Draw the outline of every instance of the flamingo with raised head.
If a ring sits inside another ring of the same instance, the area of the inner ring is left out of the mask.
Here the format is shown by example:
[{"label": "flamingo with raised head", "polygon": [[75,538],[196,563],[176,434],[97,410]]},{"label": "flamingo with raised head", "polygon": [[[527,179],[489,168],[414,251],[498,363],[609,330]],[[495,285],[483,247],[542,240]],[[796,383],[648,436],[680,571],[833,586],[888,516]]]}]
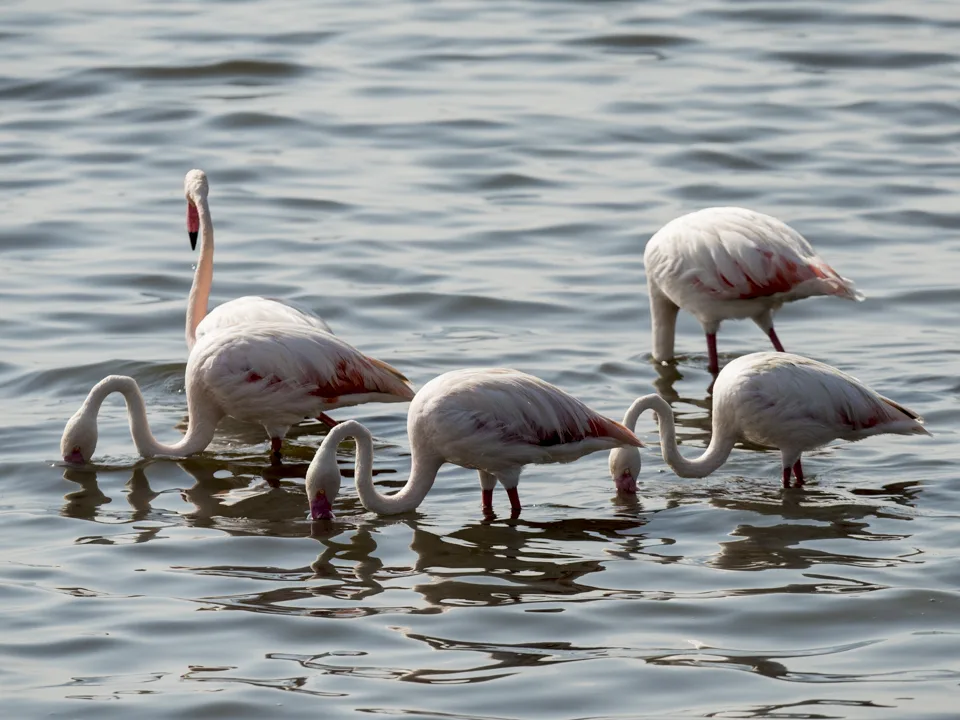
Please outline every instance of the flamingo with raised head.
[{"label": "flamingo with raised head", "polygon": [[396,514],[417,508],[431,488],[442,465],[447,462],[478,471],[482,494],[482,512],[492,516],[492,497],[497,481],[506,489],[514,518],[521,510],[517,487],[523,466],[528,464],[569,463],[589,453],[625,446],[642,446],[634,434],[621,424],[595,412],[579,400],[539,378],[508,368],[455,370],[436,377],[421,388],[410,405],[407,424],[411,453],[411,473],[403,488],[390,496],[377,492],[372,480],[373,446],[371,433],[357,421],[344,421],[331,430],[318,449],[305,477],[312,518],[333,518],[332,507],[340,488],[341,477],[335,456],[339,442],[352,437],[356,442],[355,478],[358,495],[365,508],[379,514]]},{"label": "flamingo with raised head", "polygon": [[370,402],[405,402],[415,397],[409,381],[391,366],[367,356],[334,335],[303,326],[260,324],[232,328],[200,337],[189,355],[185,375],[188,416],[188,430],[180,441],[168,446],[156,440],[149,427],[144,400],[135,380],[124,376],[109,376],[95,385],[78,411],[67,422],[61,441],[61,454],[68,463],[90,462],[97,444],[97,418],[103,400],[113,392],[119,392],[126,398],[132,437],[141,456],[183,457],[202,451],[212,441],[217,424],[225,416],[264,425],[270,439],[274,458],[279,462],[282,440],[291,426],[324,410]]},{"label": "flamingo with raised head", "polygon": [[[214,243],[214,228],[208,200],[209,184],[205,171],[194,169],[187,172],[184,181],[184,190],[187,203],[187,228],[192,250],[196,250],[198,235],[200,240],[200,252],[188,300],[185,333],[188,350],[192,349],[198,339],[209,334],[262,322],[274,325],[293,324],[329,333],[333,332],[326,322],[315,313],[286,301],[258,296],[244,296],[230,300],[208,311],[208,307],[213,277]],[[329,427],[336,425],[336,420],[321,412],[316,418]]]},{"label": "flamingo with raised head", "polygon": [[795,230],[774,217],[739,207],[712,207],[684,215],[669,222],[650,238],[645,248],[644,261],[650,296],[652,323],[653,357],[658,363],[674,359],[675,326],[679,308],[695,315],[703,327],[708,345],[708,370],[715,375],[720,371],[715,336],[723,320],[750,318],[766,333],[777,351],[785,351],[773,327],[773,315],[784,303],[814,296],[831,295],[852,300],[863,300],[852,281],[842,277],[817,254],[807,240]]},{"label": "flamingo with raised head", "polygon": [[[798,486],[804,484],[801,453],[821,447],[836,439],[855,441],[878,434],[930,434],[922,425],[923,419],[914,412],[877,393],[857,379],[823,363],[793,354],[766,351],[742,356],[728,363],[719,374],[713,388],[712,436],[709,445],[699,458],[689,459],[682,456],[677,447],[673,410],[660,395],[647,395],[635,401],[625,414],[624,425],[633,430],[641,413],[650,408],[657,415],[660,427],[661,449],[665,461],[681,478],[701,478],[713,473],[725,462],[738,440],[781,450],[783,487],[789,487],[792,473]],[[619,490],[636,492],[636,481],[640,468],[640,454],[634,447],[612,450],[609,460],[610,471]]]}]

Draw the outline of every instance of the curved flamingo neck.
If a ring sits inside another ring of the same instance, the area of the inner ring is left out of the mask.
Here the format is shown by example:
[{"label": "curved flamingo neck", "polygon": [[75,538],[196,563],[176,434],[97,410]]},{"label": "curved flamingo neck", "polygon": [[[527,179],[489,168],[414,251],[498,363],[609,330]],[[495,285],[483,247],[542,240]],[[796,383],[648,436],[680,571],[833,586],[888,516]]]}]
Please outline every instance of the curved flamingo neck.
[{"label": "curved flamingo neck", "polygon": [[733,436],[718,426],[715,413],[711,440],[707,448],[699,458],[687,459],[680,454],[676,439],[674,413],[668,402],[658,395],[652,394],[637,399],[625,413],[623,424],[634,431],[639,416],[649,408],[657,415],[660,426],[661,451],[665,461],[681,478],[700,478],[708,476],[722,466],[733,448],[735,440]]},{"label": "curved flamingo neck", "polygon": [[323,455],[319,464],[336,465],[335,455],[337,447],[345,438],[352,437],[356,443],[355,468],[355,483],[360,501],[367,510],[383,515],[403,513],[418,508],[433,484],[443,460],[425,460],[412,441],[412,462],[411,473],[403,487],[395,493],[388,495],[381,494],[374,486],[372,473],[374,456],[373,439],[369,430],[357,421],[341,422],[332,429],[324,440],[318,453]]},{"label": "curved flamingo neck", "polygon": [[91,417],[95,423],[104,398],[115,392],[121,393],[126,401],[132,438],[140,454],[144,457],[165,456],[182,457],[202,451],[211,442],[221,413],[205,411],[201,408],[196,408],[188,393],[188,430],[179,442],[169,445],[159,442],[152,433],[147,416],[145,402],[138,385],[134,379],[126,376],[108,376],[92,388],[87,397],[81,410],[84,416]]},{"label": "curved flamingo neck", "polygon": [[198,213],[200,228],[200,250],[194,277],[188,300],[185,332],[188,349],[192,349],[196,339],[196,328],[206,315],[213,276],[214,234],[213,225],[206,196],[200,198],[195,204]]},{"label": "curved flamingo neck", "polygon": [[660,362],[670,360],[674,357],[675,335],[675,329],[679,308],[660,290],[658,286],[651,282],[649,287],[652,329],[653,358]]}]

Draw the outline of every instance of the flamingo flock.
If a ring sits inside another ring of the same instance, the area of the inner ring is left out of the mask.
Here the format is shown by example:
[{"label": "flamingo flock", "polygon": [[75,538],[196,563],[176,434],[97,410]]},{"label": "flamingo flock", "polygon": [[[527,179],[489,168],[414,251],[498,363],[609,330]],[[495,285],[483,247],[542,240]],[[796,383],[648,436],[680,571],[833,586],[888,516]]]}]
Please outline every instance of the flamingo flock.
[{"label": "flamingo flock", "polygon": [[[207,309],[213,278],[214,233],[206,173],[191,169],[184,181],[190,247],[200,251],[186,310],[185,334],[188,351],[185,374],[188,421],[186,433],[176,443],[164,444],[153,436],[141,390],[133,378],[111,374],[96,384],[67,423],[61,439],[61,455],[68,464],[90,463],[96,450],[98,414],[105,397],[118,392],[126,399],[132,439],[141,457],[183,457],[203,451],[213,440],[219,422],[226,416],[263,425],[271,444],[271,464],[282,464],[282,442],[290,428],[306,418],[317,418],[330,428],[306,472],[306,490],[312,519],[331,519],[341,483],[336,449],[347,438],[356,442],[355,483],[362,506],[378,514],[404,513],[420,507],[445,462],[478,471],[483,515],[493,518],[493,492],[499,482],[506,491],[513,518],[522,512],[517,488],[524,465],[567,463],[594,452],[609,451],[609,468],[618,494],[635,495],[641,466],[640,441],[633,432],[640,415],[649,408],[659,419],[661,452],[668,465],[681,477],[703,478],[722,467],[739,441],[780,450],[783,487],[804,485],[801,455],[837,439],[853,441],[880,434],[928,434],[920,416],[832,366],[785,351],[773,327],[773,315],[785,302],[825,295],[861,301],[853,282],[836,273],[798,232],[771,216],[737,207],[707,208],[672,220],[649,239],[644,254],[652,321],[652,358],[659,363],[674,363],[675,325],[681,308],[698,319],[706,335],[708,370],[714,376],[711,441],[699,459],[686,458],[677,448],[673,409],[659,394],[641,397],[629,406],[621,423],[602,415],[557,387],[534,376],[509,368],[468,368],[442,373],[416,391],[404,375],[339,338],[319,316],[283,301],[247,295]],[[400,490],[386,496],[373,483],[373,435],[355,420],[336,422],[325,411],[370,402],[410,402],[406,429],[411,453],[411,474]],[[721,370],[715,337],[723,319],[751,319],[767,334],[776,352],[756,352],[731,360]]]}]

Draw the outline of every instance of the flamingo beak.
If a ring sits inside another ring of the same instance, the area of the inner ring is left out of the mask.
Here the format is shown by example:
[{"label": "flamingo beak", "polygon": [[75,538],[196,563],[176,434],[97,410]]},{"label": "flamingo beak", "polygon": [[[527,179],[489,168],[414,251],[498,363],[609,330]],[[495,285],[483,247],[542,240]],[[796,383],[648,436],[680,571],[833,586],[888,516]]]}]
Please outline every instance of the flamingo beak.
[{"label": "flamingo beak", "polygon": [[188,201],[187,212],[187,228],[192,250],[196,250],[196,244],[199,232],[199,215],[196,207],[193,203]]},{"label": "flamingo beak", "polygon": [[334,514],[331,505],[325,493],[322,489],[311,502],[311,515],[313,520],[324,519],[334,519]]},{"label": "flamingo beak", "polygon": [[625,472],[615,479],[615,485],[618,493],[633,495],[637,494],[637,485],[636,481],[629,472]]},{"label": "flamingo beak", "polygon": [[79,446],[72,449],[69,453],[65,454],[63,458],[65,462],[70,464],[81,465],[86,464]]}]

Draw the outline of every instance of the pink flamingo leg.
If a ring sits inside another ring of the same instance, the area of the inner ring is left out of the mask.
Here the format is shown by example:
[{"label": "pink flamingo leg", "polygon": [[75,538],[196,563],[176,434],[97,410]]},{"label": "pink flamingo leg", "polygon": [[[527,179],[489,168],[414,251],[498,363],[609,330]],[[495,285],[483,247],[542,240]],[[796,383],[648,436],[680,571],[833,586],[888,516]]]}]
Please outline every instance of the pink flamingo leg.
[{"label": "pink flamingo leg", "polygon": [[793,473],[796,479],[795,486],[799,487],[804,485],[804,479],[803,472],[800,459],[799,458],[793,467]]},{"label": "pink flamingo leg", "polygon": [[277,465],[281,464],[281,454],[282,438],[272,436],[271,441],[272,458],[271,460],[272,464]]},{"label": "pink flamingo leg", "polygon": [[324,424],[331,429],[337,425],[339,421],[335,420],[325,413],[321,412],[315,418]]},{"label": "pink flamingo leg", "polygon": [[519,499],[517,488],[508,488],[506,491],[511,504],[511,518],[515,518],[519,516],[522,508]]},{"label": "pink flamingo leg", "polygon": [[493,489],[482,489],[482,509],[485,515],[493,515],[493,510],[492,502],[493,494]]},{"label": "pink flamingo leg", "polygon": [[708,351],[708,371],[715,375],[719,373],[719,365],[715,333],[707,333],[706,335]]},{"label": "pink flamingo leg", "polygon": [[790,488],[791,471],[791,467],[783,467],[783,476],[782,483],[784,488]]},{"label": "pink flamingo leg", "polygon": [[768,333],[768,335],[776,351],[781,352],[786,352],[776,333],[772,326]]}]

